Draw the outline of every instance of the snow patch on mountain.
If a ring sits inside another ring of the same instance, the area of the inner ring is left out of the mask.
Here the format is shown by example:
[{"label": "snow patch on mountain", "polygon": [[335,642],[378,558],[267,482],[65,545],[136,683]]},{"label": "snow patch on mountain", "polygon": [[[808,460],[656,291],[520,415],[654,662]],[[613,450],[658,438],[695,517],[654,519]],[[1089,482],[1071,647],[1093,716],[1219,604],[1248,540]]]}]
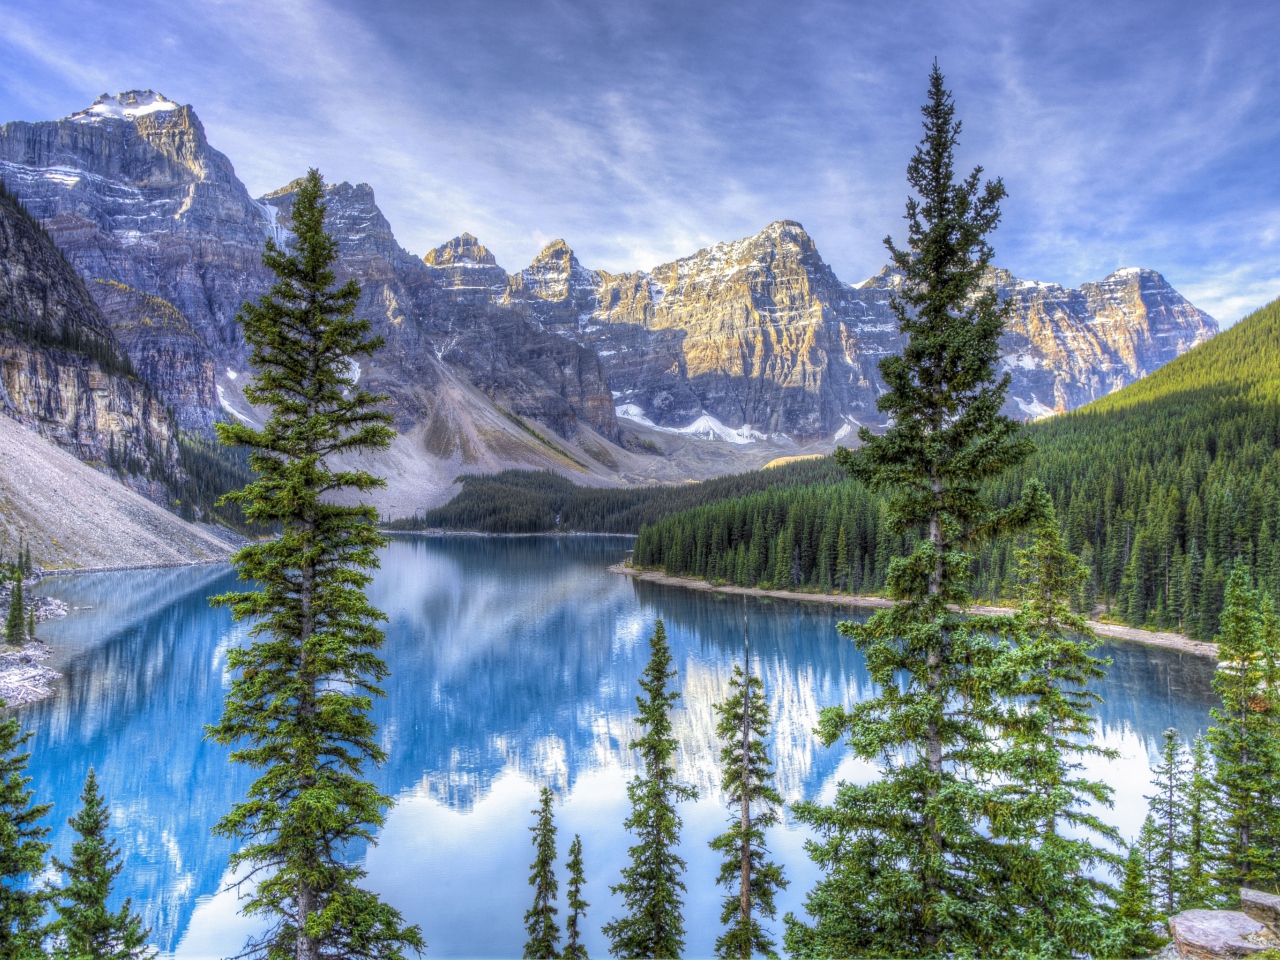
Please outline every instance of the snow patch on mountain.
[{"label": "snow patch on mountain", "polygon": [[1030,402],[1017,397],[1010,397],[1017,404],[1021,411],[1033,420],[1043,419],[1054,415],[1056,411],[1042,403],[1033,394]]},{"label": "snow patch on mountain", "polygon": [[637,404],[619,404],[615,409],[616,416],[665,433],[687,436],[705,440],[720,441],[736,444],[749,444],[768,439],[766,435],[755,430],[748,424],[740,428],[730,428],[714,417],[705,413],[687,426],[677,428],[657,425],[649,419]]},{"label": "snow patch on mountain", "polygon": [[103,94],[87,109],[71,115],[66,119],[78,122],[96,122],[106,119],[136,120],[138,117],[161,112],[167,112],[181,109],[181,105],[169,100],[162,95],[150,90],[140,91],[135,90],[113,95]]}]

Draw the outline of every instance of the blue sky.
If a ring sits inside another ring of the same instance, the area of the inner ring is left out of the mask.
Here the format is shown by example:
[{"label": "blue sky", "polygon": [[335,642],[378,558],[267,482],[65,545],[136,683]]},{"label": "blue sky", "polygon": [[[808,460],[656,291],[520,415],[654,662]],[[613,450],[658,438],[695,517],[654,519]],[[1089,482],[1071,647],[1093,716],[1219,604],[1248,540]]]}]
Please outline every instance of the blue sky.
[{"label": "blue sky", "polygon": [[131,0],[0,0],[0,120],[56,118],[84,108],[100,93],[147,87],[195,107],[209,134],[256,196],[318,165],[330,181],[369,182],[402,244],[418,255],[464,230],[480,236],[509,271],[520,268],[550,239],[564,237],[588,267],[613,270],[654,266],[711,242],[749,236],[774,219],[799,219],[842,279],[856,282],[880,269],[886,232],[901,238],[905,164],[919,133],[919,107],[935,55],[948,79],[965,125],[960,159],[1004,178],[1010,194],[995,242],[998,263],[1025,278],[1075,285],[1123,266],[1150,266],[1226,325],[1280,293],[1280,17],[1274,2],[915,2],[837,3],[784,0],[578,2],[574,0],[398,0],[341,4],[302,0]]}]

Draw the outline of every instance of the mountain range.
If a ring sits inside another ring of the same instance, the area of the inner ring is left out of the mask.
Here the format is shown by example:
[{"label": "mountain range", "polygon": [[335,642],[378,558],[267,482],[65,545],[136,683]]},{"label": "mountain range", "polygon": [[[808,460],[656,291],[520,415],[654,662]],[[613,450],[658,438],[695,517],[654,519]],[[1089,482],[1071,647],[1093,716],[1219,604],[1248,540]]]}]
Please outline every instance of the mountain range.
[{"label": "mountain range", "polygon": [[[881,427],[879,359],[902,345],[889,305],[901,278],[889,268],[856,285],[839,280],[800,224],[782,220],[743,240],[713,245],[675,262],[617,275],[583,266],[563,240],[548,244],[527,268],[508,274],[479,240],[465,233],[418,257],[399,245],[368,184],[329,186],[327,226],[339,243],[341,276],[362,283],[361,310],[387,345],[360,365],[361,381],[388,395],[399,436],[373,466],[390,480],[376,504],[386,514],[405,515],[445,501],[457,475],[520,466],[551,469],[593,486],[700,478],[759,466],[775,457],[827,451],[862,425]],[[267,238],[288,244],[294,183],[255,199],[236,176],[232,162],[209,143],[195,111],[150,90],[102,96],[91,107],[60,120],[0,125],[0,179],[51,237],[92,302],[79,305],[163,408],[142,431],[155,451],[170,450],[173,430],[208,436],[218,418],[259,418],[240,392],[248,374],[247,351],[235,318],[241,303],[265,294],[272,279],[260,262]],[[997,268],[988,279],[1013,306],[1001,349],[1011,380],[1007,412],[1029,420],[1069,410],[1140,378],[1217,333],[1215,320],[1191,304],[1154,271],[1128,268],[1077,289],[1021,280]],[[83,459],[101,458],[114,426],[103,423],[76,439],[54,426],[61,416],[31,398],[49,395],[53,371],[31,371],[16,379],[5,362],[6,407]]]}]

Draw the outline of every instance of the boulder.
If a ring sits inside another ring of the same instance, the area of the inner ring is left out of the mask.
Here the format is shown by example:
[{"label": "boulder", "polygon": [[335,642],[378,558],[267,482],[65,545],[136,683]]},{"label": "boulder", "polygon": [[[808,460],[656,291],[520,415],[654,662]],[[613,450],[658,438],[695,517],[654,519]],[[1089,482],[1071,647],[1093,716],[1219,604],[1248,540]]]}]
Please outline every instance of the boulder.
[{"label": "boulder", "polygon": [[1280,936],[1280,896],[1246,888],[1240,888],[1240,895],[1242,912],[1252,919],[1266,926],[1272,934]]},{"label": "boulder", "polygon": [[1194,909],[1176,915],[1170,919],[1169,925],[1179,956],[1185,960],[1217,960],[1250,956],[1280,946],[1268,933],[1263,924],[1242,912]]}]

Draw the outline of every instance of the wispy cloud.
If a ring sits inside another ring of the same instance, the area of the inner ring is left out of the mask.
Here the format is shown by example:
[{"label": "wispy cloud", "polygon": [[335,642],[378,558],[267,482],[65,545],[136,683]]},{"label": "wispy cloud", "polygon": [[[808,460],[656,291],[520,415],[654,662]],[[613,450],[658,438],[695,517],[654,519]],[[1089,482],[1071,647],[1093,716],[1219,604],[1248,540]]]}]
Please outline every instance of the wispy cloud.
[{"label": "wispy cloud", "polygon": [[96,0],[0,1],[0,119],[39,119],[71,113],[105,90],[151,87],[195,106],[214,144],[230,156],[252,192],[266,192],[316,164],[333,180],[369,181],[402,243],[419,253],[466,229],[490,244],[508,270],[526,263],[548,237],[565,237],[589,266],[615,270],[654,265],[711,241],[746,236],[776,218],[800,219],[842,278],[857,281],[879,269],[885,233],[900,235],[905,162],[919,133],[918,107],[928,66],[938,56],[966,122],[961,158],[1003,176],[1011,192],[997,241],[998,258],[1018,275],[1075,284],[1125,265],[1152,266],[1224,321],[1280,294],[1280,184],[1272,162],[1280,145],[1280,22],[1269,3],[1237,0],[1210,5],[1166,0],[926,3],[639,0],[488,0],[483,5],[401,0],[367,3],[136,0],[125,7]]}]

